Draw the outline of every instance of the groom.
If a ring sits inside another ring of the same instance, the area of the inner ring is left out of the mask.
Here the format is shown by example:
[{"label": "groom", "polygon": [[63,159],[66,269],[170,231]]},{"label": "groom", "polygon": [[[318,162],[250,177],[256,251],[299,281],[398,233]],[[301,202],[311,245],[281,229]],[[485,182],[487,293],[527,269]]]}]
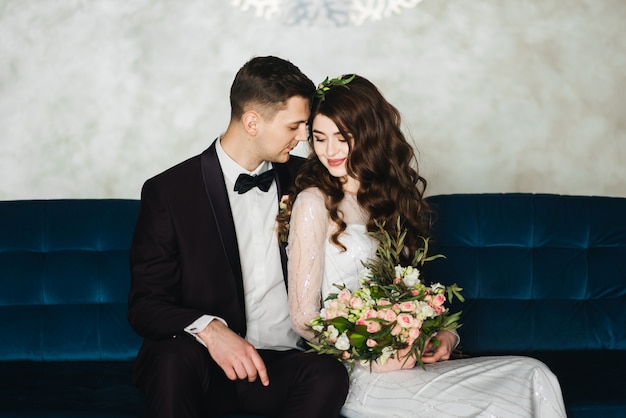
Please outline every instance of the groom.
[{"label": "groom", "polygon": [[268,56],[250,59],[238,72],[231,87],[231,119],[225,133],[200,155],[191,158],[146,181],[142,189],[141,204],[130,253],[131,277],[128,318],[135,331],[144,339],[135,364],[135,382],[146,395],[148,417],[154,418],[209,417],[238,412],[288,418],[297,417],[325,418],[338,416],[348,391],[348,378],[344,366],[334,358],[303,352],[297,348],[298,336],[291,330],[286,288],[285,255],[280,248],[275,229],[275,221],[280,197],[288,192],[302,160],[289,154],[296,145],[307,138],[306,123],[315,86],[296,66],[280,58]]}]

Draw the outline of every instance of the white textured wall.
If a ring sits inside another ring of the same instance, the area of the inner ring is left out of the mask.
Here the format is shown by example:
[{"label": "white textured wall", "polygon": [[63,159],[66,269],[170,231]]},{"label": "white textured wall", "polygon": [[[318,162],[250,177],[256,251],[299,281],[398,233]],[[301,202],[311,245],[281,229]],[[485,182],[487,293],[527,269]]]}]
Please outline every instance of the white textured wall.
[{"label": "white textured wall", "polygon": [[142,181],[177,162],[202,151],[226,127],[228,115],[228,90],[236,70],[253,55],[275,54],[291,60],[316,82],[328,76],[355,71],[373,80],[404,115],[405,122],[420,151],[423,172],[430,180],[430,194],[464,192],[538,192],[626,196],[626,24],[626,3],[622,0],[427,0],[404,13],[358,26],[336,26],[322,23],[294,26],[283,20],[256,18],[254,10],[242,11],[225,0],[0,0],[0,199],[99,197],[138,198]]}]

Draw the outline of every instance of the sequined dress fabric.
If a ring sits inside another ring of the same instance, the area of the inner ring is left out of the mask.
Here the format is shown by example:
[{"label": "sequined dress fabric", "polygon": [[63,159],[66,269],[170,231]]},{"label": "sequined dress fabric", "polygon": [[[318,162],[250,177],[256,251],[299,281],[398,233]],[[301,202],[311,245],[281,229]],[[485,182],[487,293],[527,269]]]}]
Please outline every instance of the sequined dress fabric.
[{"label": "sequined dress fabric", "polygon": [[[446,361],[420,368],[382,373],[372,372],[366,367],[356,366],[350,377],[350,390],[341,414],[347,418],[470,417],[566,417],[565,409],[558,380],[544,364],[532,358],[516,356],[493,356]],[[327,213],[322,193],[316,189],[308,189],[300,193],[293,207],[288,247],[289,261],[289,300],[293,326],[299,334],[308,339],[314,338],[306,325],[318,314],[323,300],[330,293],[337,291],[336,283],[355,289],[359,284],[357,277],[363,268],[362,261],[375,256],[376,243],[366,232],[367,213],[362,210],[355,196],[347,194],[339,208],[347,225],[345,233],[341,235],[340,241],[346,248],[345,253],[329,242],[329,238],[336,228]]]}]

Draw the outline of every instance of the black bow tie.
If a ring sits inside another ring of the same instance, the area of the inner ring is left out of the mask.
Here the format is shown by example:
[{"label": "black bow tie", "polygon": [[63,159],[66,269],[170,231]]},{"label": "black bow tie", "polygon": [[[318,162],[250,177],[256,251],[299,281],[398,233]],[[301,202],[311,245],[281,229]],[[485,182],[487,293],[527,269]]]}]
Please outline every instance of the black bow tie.
[{"label": "black bow tie", "polygon": [[234,190],[241,194],[245,193],[251,189],[257,187],[264,192],[268,191],[274,179],[274,169],[265,172],[259,175],[252,176],[244,173],[240,174],[236,180]]}]

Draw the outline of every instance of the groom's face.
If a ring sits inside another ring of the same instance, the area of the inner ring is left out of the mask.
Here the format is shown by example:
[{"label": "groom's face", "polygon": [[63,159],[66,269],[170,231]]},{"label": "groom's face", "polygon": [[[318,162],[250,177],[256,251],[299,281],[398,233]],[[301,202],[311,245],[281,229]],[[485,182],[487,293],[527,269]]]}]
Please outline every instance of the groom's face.
[{"label": "groom's face", "polygon": [[306,124],[309,116],[309,107],[310,103],[308,99],[299,96],[295,96],[287,100],[285,107],[275,113],[272,118],[261,118],[260,122],[258,126],[259,132],[258,143],[257,141],[259,156],[262,160],[274,162],[285,162],[289,159],[291,151],[297,146],[299,142],[307,140],[307,128]]}]

